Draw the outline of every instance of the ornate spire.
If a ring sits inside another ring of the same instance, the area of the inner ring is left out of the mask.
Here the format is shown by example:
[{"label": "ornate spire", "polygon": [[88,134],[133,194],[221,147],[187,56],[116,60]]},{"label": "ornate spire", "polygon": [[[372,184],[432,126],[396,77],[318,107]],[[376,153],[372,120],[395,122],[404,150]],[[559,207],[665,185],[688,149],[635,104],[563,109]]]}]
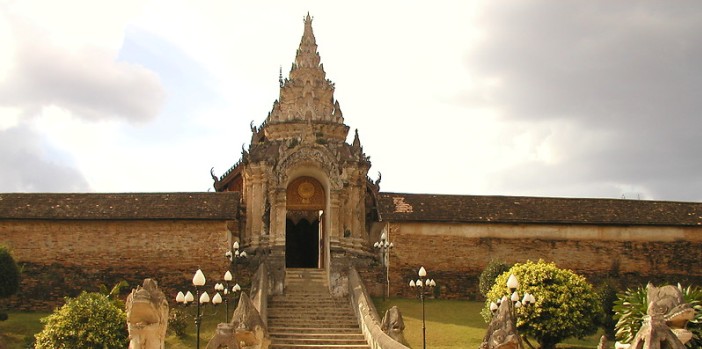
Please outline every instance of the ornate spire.
[{"label": "ornate spire", "polygon": [[283,80],[280,75],[281,86],[280,95],[266,121],[268,124],[295,122],[317,122],[343,124],[343,118],[339,104],[334,98],[334,85],[331,81],[326,79],[326,74],[321,61],[312,27],[313,18],[308,13],[304,20],[304,30],[298,50],[288,78]]},{"label": "ornate spire", "polygon": [[295,64],[297,68],[319,68],[321,59],[317,50],[318,49],[312,27],[312,18],[308,13],[304,20],[304,32],[296,55]]}]

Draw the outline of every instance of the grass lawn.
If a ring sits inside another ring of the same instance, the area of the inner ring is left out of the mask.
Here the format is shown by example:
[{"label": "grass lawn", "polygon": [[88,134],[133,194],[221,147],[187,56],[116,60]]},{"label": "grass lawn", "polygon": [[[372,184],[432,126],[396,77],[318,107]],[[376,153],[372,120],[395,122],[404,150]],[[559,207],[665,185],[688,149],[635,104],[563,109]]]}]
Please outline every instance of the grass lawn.
[{"label": "grass lawn", "polygon": [[[479,302],[455,300],[442,300],[426,299],[425,305],[426,340],[428,348],[436,349],[459,348],[478,348],[486,331],[487,325],[479,314],[484,303]],[[402,314],[405,325],[404,334],[411,348],[422,348],[422,315],[421,302],[416,299],[408,299],[392,298],[385,301],[373,299],[381,319],[387,309],[393,306],[397,306]]]},{"label": "grass lawn", "polygon": [[[219,323],[224,322],[224,308],[219,306],[216,314],[209,315],[212,309],[211,307],[207,307],[201,326],[200,343],[201,348],[205,348],[207,344],[214,334],[217,326]],[[169,349],[191,349],[196,347],[197,336],[193,318],[189,318],[187,321],[188,325],[187,330],[187,334],[185,337],[181,338],[173,334],[168,334],[165,343],[165,347]],[[191,315],[195,315],[195,308],[190,306],[187,310]],[[230,307],[230,316],[234,309]]]},{"label": "grass lawn", "polygon": [[[428,348],[437,349],[471,348],[475,349],[479,347],[486,332],[487,326],[480,314],[484,302],[453,300],[442,300],[426,299],[425,305],[426,340]],[[381,319],[387,309],[393,306],[398,306],[402,314],[405,325],[404,335],[411,348],[422,348],[422,315],[421,302],[417,299],[410,299],[392,298],[385,301],[381,299],[373,299]],[[601,332],[581,340],[569,339],[559,344],[557,348],[597,348]],[[532,340],[532,344],[538,346],[536,342]]]},{"label": "grass lawn", "polygon": [[49,313],[39,312],[10,312],[8,320],[4,321],[0,321],[0,343],[4,344],[7,349],[20,349],[25,348],[27,343],[31,343],[34,334],[40,332],[42,328],[42,324],[40,323],[40,319],[49,315]]},{"label": "grass lawn", "polygon": [[[10,312],[8,321],[0,321],[0,348],[9,349],[22,349],[26,348],[26,344],[31,342],[35,334],[41,331],[43,327],[40,321],[40,319],[49,315],[49,313],[39,312]],[[173,349],[193,349],[196,345],[196,339],[194,321],[188,321],[188,335],[184,338],[179,338],[174,335],[168,335],[166,339],[166,348]],[[223,308],[218,310],[219,314],[203,318],[203,323],[201,327],[201,347],[204,348],[214,333],[217,324],[224,320]]]},{"label": "grass lawn", "polygon": [[[484,303],[480,302],[455,300],[439,300],[427,299],[425,303],[427,347],[432,349],[465,348],[478,349],[487,327],[479,313]],[[9,314],[9,320],[0,322],[0,343],[4,343],[7,349],[24,349],[28,339],[43,329],[39,319],[48,315],[48,313],[34,313],[14,312]],[[394,305],[398,306],[402,313],[406,328],[404,334],[409,343],[411,348],[422,348],[421,302],[416,299],[408,299],[392,298],[385,301],[374,299],[375,304],[381,317],[387,309]],[[196,343],[195,327],[193,321],[189,318],[187,330],[189,334],[184,338],[179,338],[174,335],[169,335],[166,339],[166,349],[193,349]],[[218,309],[219,314],[204,317],[201,329],[201,347],[205,347],[207,343],[214,333],[217,324],[223,321],[224,316],[223,309]],[[558,345],[559,348],[596,348],[601,332],[581,340],[570,339]]]}]

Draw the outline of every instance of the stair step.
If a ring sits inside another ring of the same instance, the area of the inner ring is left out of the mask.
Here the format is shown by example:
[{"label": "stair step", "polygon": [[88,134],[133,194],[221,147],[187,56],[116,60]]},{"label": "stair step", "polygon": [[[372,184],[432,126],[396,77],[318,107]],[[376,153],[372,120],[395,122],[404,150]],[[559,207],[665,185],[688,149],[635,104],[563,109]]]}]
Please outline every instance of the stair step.
[{"label": "stair step", "polygon": [[337,339],[346,338],[353,339],[364,338],[362,334],[358,333],[350,333],[328,332],[291,332],[277,332],[271,333],[271,336],[279,337],[302,338],[306,338],[318,336],[324,338],[339,338]]},{"label": "stair step", "polygon": [[320,327],[306,326],[308,327],[298,326],[293,327],[285,326],[271,326],[269,329],[269,333],[274,334],[297,333],[307,333],[330,334],[328,333],[337,334],[353,334],[360,333],[357,326],[352,326],[342,327],[338,326],[332,327]]},{"label": "stair step", "polygon": [[270,348],[281,349],[288,348],[365,349],[369,347],[359,327],[355,313],[348,298],[335,298],[330,295],[326,271],[322,269],[286,268],[284,295],[273,295],[268,302],[268,324],[269,334],[272,341]]},{"label": "stair step", "polygon": [[310,341],[282,339],[275,339],[275,344],[290,345],[300,345],[304,346],[311,345],[316,345],[325,347],[335,346],[340,345],[345,347],[348,346],[358,346],[367,349],[368,345],[365,340],[361,341],[346,341],[342,340],[338,341],[330,340],[326,340]]},{"label": "stair step", "polygon": [[273,335],[270,337],[274,339],[278,342],[299,343],[311,344],[318,343],[345,344],[367,344],[364,337],[360,334],[359,334],[354,337],[346,336],[348,337],[326,336],[328,335],[316,336],[308,336]]},{"label": "stair step", "polygon": [[344,319],[326,318],[310,318],[292,317],[287,318],[271,318],[269,322],[271,325],[307,327],[314,326],[323,327],[327,326],[331,324],[335,327],[350,327],[348,326],[358,327],[357,320],[352,319],[348,318]]},{"label": "stair step", "polygon": [[275,312],[269,313],[269,319],[295,319],[299,318],[314,319],[341,319],[339,320],[348,319],[352,319],[355,323],[356,318],[354,314],[348,313],[337,314],[329,312],[330,313],[308,313],[294,312],[282,313],[277,311]]},{"label": "stair step", "polygon": [[342,349],[366,349],[370,348],[368,344],[364,345],[356,345],[334,344],[303,344],[281,343],[274,343],[269,346],[269,348],[287,349],[310,348],[319,348]]},{"label": "stair step", "polygon": [[272,308],[268,315],[327,315],[339,315],[350,316],[355,317],[355,313],[349,309],[345,309],[338,311],[334,310],[338,308],[327,308],[321,307],[316,309],[316,311],[309,309],[305,309],[298,307],[281,307],[277,308]]}]

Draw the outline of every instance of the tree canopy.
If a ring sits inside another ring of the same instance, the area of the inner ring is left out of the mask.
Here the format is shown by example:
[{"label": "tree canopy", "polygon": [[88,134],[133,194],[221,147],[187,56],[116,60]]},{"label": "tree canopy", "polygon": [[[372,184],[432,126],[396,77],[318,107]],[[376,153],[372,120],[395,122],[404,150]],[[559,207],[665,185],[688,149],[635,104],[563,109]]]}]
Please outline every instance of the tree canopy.
[{"label": "tree canopy", "polygon": [[553,349],[557,343],[571,337],[580,338],[593,334],[597,329],[596,321],[601,312],[601,306],[596,293],[585,278],[569,270],[559,268],[554,264],[541,261],[537,262],[530,261],[516,264],[506,272],[497,277],[494,285],[487,295],[486,310],[492,302],[505,296],[510,297],[509,291],[506,286],[510,274],[514,274],[519,281],[519,287],[517,291],[521,296],[526,292],[534,295],[536,301],[534,305],[517,309],[517,327],[519,332],[538,341],[542,349]]},{"label": "tree canopy", "polygon": [[41,349],[98,348],[103,349],[122,349],[128,347],[128,336],[125,312],[119,308],[104,294],[83,292],[77,298],[66,298],[66,304],[56,310],[49,316],[41,320],[44,324],[43,330],[36,335],[36,348]]},{"label": "tree canopy", "polygon": [[0,298],[5,298],[14,295],[18,291],[20,283],[20,270],[9,250],[6,246],[0,245]]}]

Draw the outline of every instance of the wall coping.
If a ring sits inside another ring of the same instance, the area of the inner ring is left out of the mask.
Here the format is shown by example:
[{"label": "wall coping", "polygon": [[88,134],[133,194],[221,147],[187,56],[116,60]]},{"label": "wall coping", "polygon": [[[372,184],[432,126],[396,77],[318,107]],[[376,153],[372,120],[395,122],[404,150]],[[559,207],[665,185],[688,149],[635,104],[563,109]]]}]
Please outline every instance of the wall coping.
[{"label": "wall coping", "polygon": [[352,265],[349,269],[349,277],[350,299],[364,336],[372,349],[409,349],[409,348],[391,338],[381,329],[379,316],[375,307],[369,297],[357,271]]}]

